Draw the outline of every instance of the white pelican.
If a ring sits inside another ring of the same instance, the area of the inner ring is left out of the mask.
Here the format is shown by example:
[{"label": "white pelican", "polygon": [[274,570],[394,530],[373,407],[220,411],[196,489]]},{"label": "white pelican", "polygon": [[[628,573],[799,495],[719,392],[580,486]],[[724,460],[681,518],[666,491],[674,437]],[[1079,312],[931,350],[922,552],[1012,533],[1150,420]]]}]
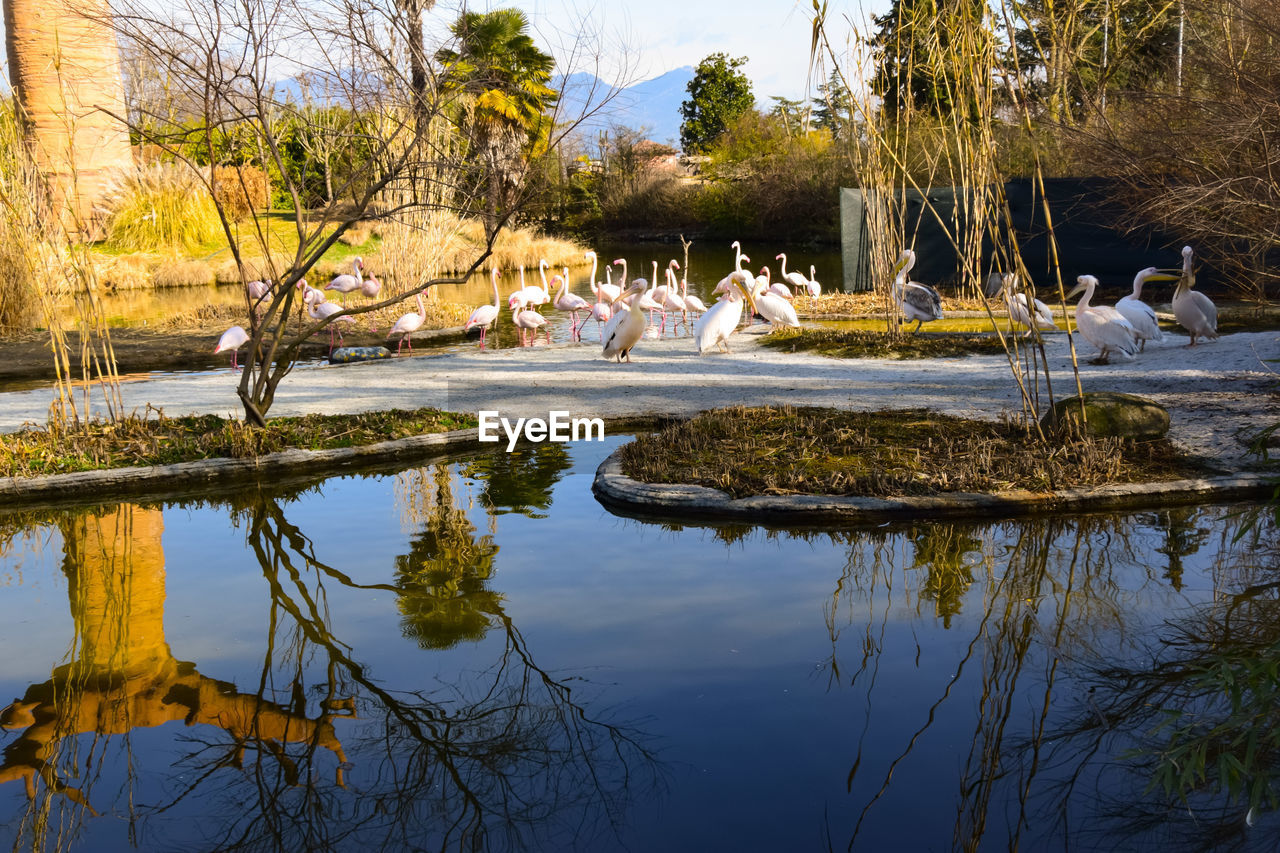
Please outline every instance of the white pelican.
[{"label": "white pelican", "polygon": [[[604,340],[602,354],[603,358],[630,362],[630,350],[644,335],[647,323],[643,309],[640,305],[640,298],[650,287],[644,279],[636,279],[628,289],[614,301],[613,307],[616,312],[604,331]],[[619,303],[631,296],[634,300],[630,309],[624,312],[619,309]]]},{"label": "white pelican", "polygon": [[715,346],[728,353],[728,338],[736,329],[743,313],[742,298],[746,299],[754,313],[756,306],[750,290],[753,284],[750,273],[740,270],[730,275],[730,289],[726,296],[708,309],[694,325],[694,332],[696,352],[700,355],[705,353]]},{"label": "white pelican", "polygon": [[1082,291],[1084,295],[1077,305],[1075,320],[1077,328],[1083,337],[1101,351],[1096,363],[1106,363],[1111,352],[1118,352],[1132,358],[1139,350],[1136,330],[1120,312],[1109,306],[1091,306],[1090,302],[1098,282],[1093,275],[1080,275],[1077,280],[1077,286],[1067,295],[1067,299]]},{"label": "white pelican", "polygon": [[1194,346],[1198,336],[1209,340],[1217,340],[1217,309],[1213,302],[1205,295],[1192,289],[1195,283],[1195,277],[1192,268],[1192,258],[1193,250],[1189,245],[1182,248],[1183,268],[1172,301],[1172,308],[1176,319],[1190,334],[1190,346]]},{"label": "white pelican", "polygon": [[500,313],[500,297],[498,289],[498,279],[501,271],[495,266],[491,272],[491,282],[493,293],[493,303],[479,306],[472,313],[464,326],[464,332],[475,326],[480,328],[480,347],[484,348],[488,329],[493,325]]},{"label": "white pelican", "polygon": [[1138,337],[1140,351],[1144,350],[1146,340],[1163,341],[1163,333],[1159,328],[1157,316],[1152,308],[1141,300],[1142,287],[1148,281],[1177,281],[1179,276],[1164,273],[1154,267],[1149,267],[1137,272],[1133,282],[1133,292],[1119,300],[1115,307],[1133,326]]},{"label": "white pelican", "polygon": [[902,310],[907,322],[915,320],[917,325],[914,331],[918,332],[923,322],[939,320],[943,317],[940,295],[936,289],[918,282],[908,281],[908,274],[915,264],[917,258],[913,250],[905,249],[894,266],[893,296]]},{"label": "white pelican", "polygon": [[1035,328],[1043,330],[1058,328],[1053,318],[1053,313],[1050,307],[1038,299],[1031,300],[1034,318],[1028,310],[1028,295],[1023,292],[1017,292],[1017,273],[1005,273],[1001,278],[1003,295],[1009,317],[1012,322],[1027,328],[1026,334],[1030,336],[1033,323]]},{"label": "white pelican", "polygon": [[771,290],[762,287],[762,280],[757,278],[753,292],[755,310],[771,324],[770,332],[785,328],[799,328],[800,324],[795,309],[791,303]]}]

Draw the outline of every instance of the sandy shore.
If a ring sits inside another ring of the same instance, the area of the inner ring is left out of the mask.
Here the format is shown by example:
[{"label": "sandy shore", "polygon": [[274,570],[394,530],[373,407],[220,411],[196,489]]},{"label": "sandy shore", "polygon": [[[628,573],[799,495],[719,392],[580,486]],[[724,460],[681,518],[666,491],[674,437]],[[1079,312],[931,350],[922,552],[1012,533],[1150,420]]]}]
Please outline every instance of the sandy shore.
[{"label": "sandy shore", "polygon": [[[1022,409],[1006,358],[989,356],[926,360],[837,359],[771,350],[758,344],[763,325],[734,336],[733,354],[695,355],[690,339],[645,340],[636,347],[632,364],[606,363],[596,342],[412,357],[363,364],[299,368],[280,385],[272,416],[432,406],[464,412],[495,410],[508,417],[545,416],[550,410],[566,410],[576,417],[690,413],[722,405],[780,403],[872,409],[926,407],[961,416],[993,417]],[[1280,420],[1280,332],[1229,334],[1217,342],[1188,348],[1186,336],[1168,335],[1130,362],[1080,365],[1083,389],[1139,393],[1170,409],[1172,419],[1171,438],[1190,451],[1217,459],[1229,470],[1251,464],[1241,438]],[[204,373],[126,382],[121,386],[126,410],[144,411],[148,403],[171,416],[202,413],[239,416],[241,411],[235,392],[238,376],[226,369]],[[0,431],[14,431],[26,423],[44,423],[53,395],[49,389],[0,394]],[[1056,397],[1075,393],[1065,335],[1049,339],[1048,349]],[[1084,357],[1095,353],[1081,341]]]}]

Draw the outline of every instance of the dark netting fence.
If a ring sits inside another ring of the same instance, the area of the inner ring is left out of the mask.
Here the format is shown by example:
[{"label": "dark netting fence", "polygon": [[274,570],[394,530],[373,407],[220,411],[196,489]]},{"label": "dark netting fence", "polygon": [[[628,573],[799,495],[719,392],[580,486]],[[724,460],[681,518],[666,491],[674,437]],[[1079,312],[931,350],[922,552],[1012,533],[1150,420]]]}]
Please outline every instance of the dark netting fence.
[{"label": "dark netting fence", "polygon": [[[1095,275],[1103,286],[1114,287],[1130,284],[1136,272],[1148,266],[1172,268],[1181,266],[1181,243],[1176,236],[1149,231],[1139,235],[1124,232],[1123,212],[1114,200],[1115,184],[1104,178],[1048,179],[1045,187],[1065,283],[1070,288],[1081,273]],[[946,232],[937,220],[953,223],[957,191],[954,187],[936,187],[924,191],[906,190],[904,220],[908,243],[918,256],[911,279],[948,288],[959,284],[960,260]],[[1030,179],[1008,181],[1004,187],[1023,262],[1039,289],[1053,284],[1052,258],[1043,204]],[[840,189],[843,281],[845,291],[871,290],[874,284],[870,267],[865,202],[861,188]],[[1009,270],[1008,261],[999,259],[988,236],[983,245],[983,273]],[[1197,286],[1216,284],[1213,270],[1197,265]],[[926,195],[934,210],[925,205]]]}]

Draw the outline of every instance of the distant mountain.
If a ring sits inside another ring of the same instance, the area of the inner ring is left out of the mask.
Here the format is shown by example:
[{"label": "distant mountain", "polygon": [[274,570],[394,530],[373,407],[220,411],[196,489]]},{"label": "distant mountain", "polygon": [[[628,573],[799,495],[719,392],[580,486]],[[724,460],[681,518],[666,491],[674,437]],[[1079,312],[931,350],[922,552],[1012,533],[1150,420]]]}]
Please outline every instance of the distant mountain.
[{"label": "distant mountain", "polygon": [[[594,138],[598,132],[620,125],[635,129],[647,129],[646,137],[656,142],[667,143],[679,149],[680,107],[688,95],[687,84],[694,78],[694,67],[684,66],[626,88],[584,123],[583,130],[587,138]],[[564,79],[564,95],[560,108],[561,115],[570,116],[578,115],[585,107],[597,107],[609,87],[589,73],[575,73]]]}]

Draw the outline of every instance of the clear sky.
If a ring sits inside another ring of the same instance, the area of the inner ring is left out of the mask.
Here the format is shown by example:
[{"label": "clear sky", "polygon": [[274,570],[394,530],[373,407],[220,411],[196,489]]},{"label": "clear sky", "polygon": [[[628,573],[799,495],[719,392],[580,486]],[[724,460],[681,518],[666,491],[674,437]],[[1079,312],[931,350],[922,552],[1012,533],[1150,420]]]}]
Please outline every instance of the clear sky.
[{"label": "clear sky", "polygon": [[[752,81],[756,100],[766,108],[772,95],[798,99],[817,92],[806,91],[813,0],[441,0],[429,16],[428,29],[441,33],[464,6],[474,12],[514,6],[527,12],[538,44],[556,55],[563,71],[590,71],[608,82],[635,83],[683,66],[694,66],[715,51],[749,59],[742,69]],[[865,15],[883,13],[890,0],[828,0],[829,35],[834,41],[848,38],[852,20],[865,30]],[[604,66],[597,66],[593,57],[603,55]],[[0,88],[7,91],[7,67]]]},{"label": "clear sky", "polygon": [[[682,66],[694,66],[715,51],[749,59],[742,69],[752,81],[757,101],[766,107],[772,95],[798,99],[806,97],[806,87],[811,34],[812,0],[632,0],[628,2],[575,0],[486,0],[466,4],[473,12],[515,6],[527,12],[539,42],[563,60],[578,31],[575,23],[585,20],[588,36],[611,52],[624,43],[630,59],[631,82],[648,79]],[[864,15],[879,14],[888,6],[888,0],[828,0],[828,32],[833,41],[846,39],[851,31],[850,19],[863,28]]]}]

